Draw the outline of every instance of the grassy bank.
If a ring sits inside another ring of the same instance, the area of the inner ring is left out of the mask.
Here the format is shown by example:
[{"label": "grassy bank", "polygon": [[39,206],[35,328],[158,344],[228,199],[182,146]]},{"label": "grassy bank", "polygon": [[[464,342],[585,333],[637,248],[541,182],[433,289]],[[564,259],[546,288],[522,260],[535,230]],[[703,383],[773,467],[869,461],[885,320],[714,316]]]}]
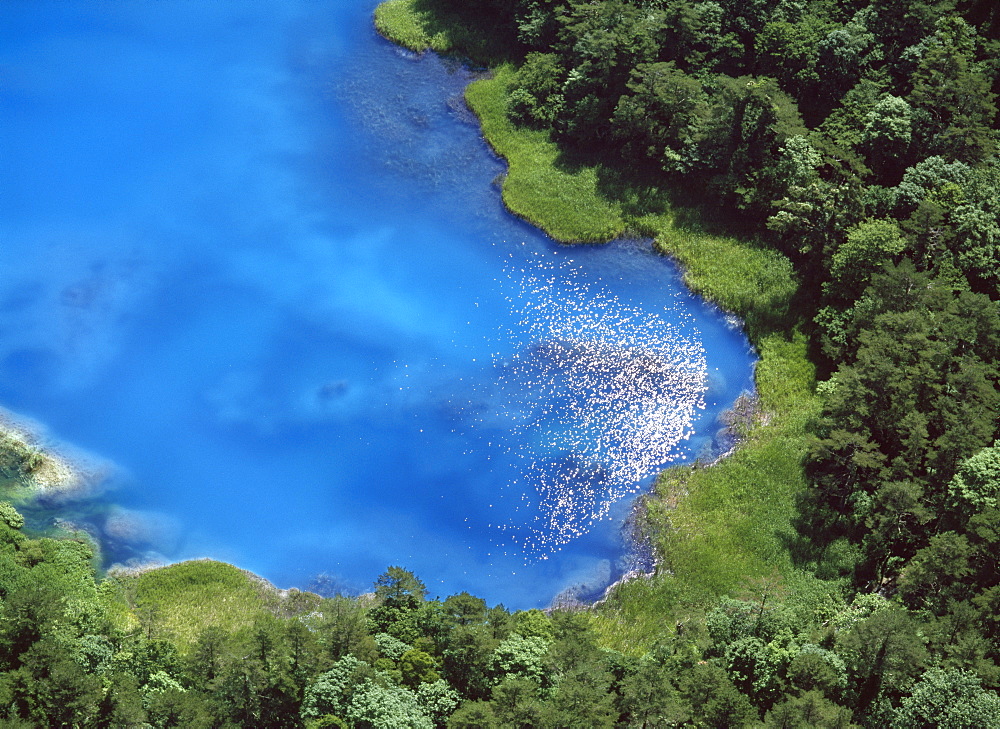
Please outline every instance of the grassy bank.
[{"label": "grassy bank", "polygon": [[252,574],[228,564],[209,560],[198,560],[176,564],[131,575],[116,577],[125,599],[145,631],[151,635],[169,637],[183,650],[189,648],[205,628],[218,627],[229,635],[249,628],[258,620],[270,614],[308,612],[309,601],[318,602],[319,596],[295,591],[285,594]]},{"label": "grassy bank", "polygon": [[468,10],[459,3],[450,3],[439,0],[388,0],[377,7],[374,14],[375,28],[385,37],[401,46],[417,52],[428,50],[447,55],[458,55],[487,66],[492,66],[518,58],[516,36],[496,30],[508,24],[484,16],[480,9]]},{"label": "grassy bank", "polygon": [[[814,584],[792,567],[794,496],[804,485],[801,462],[806,442],[805,425],[818,407],[813,391],[815,372],[807,357],[805,337],[798,333],[794,301],[798,286],[788,259],[751,241],[709,234],[697,227],[698,214],[678,214],[667,191],[641,182],[598,160],[582,160],[564,152],[546,131],[514,125],[506,107],[516,67],[506,62],[495,66],[492,77],[471,83],[466,94],[468,104],[479,117],[486,140],[509,164],[502,195],[507,208],[563,242],[601,242],[625,233],[651,236],[660,251],[675,258],[682,266],[688,287],[741,317],[760,356],[756,375],[760,406],[765,419],[750,427],[739,450],[711,467],[680,467],[663,473],[648,501],[648,524],[661,560],[657,576],[620,585],[597,612],[597,622],[609,646],[637,651],[690,610],[699,610],[722,594],[740,592],[756,581],[777,578],[807,593]],[[382,33],[415,49],[430,47],[447,53],[469,53],[458,43],[433,44],[425,24],[432,15],[418,0],[390,0],[376,15]]]}]

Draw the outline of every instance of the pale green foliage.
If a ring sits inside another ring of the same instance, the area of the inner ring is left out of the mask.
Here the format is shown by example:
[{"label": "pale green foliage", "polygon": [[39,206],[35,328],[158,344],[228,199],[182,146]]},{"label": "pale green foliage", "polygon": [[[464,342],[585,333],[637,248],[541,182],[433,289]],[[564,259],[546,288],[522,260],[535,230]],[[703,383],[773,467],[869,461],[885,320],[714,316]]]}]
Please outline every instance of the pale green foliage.
[{"label": "pale green foliage", "polygon": [[316,719],[327,714],[338,715],[342,713],[350,699],[356,678],[368,665],[351,655],[346,655],[337,661],[330,670],[322,674],[305,690],[301,710],[302,719]]},{"label": "pale green foliage", "polygon": [[772,701],[779,693],[779,667],[774,660],[770,650],[763,640],[755,637],[739,639],[727,645],[724,658],[725,666],[733,683],[745,694],[759,702]]},{"label": "pale green foliage", "polygon": [[526,122],[538,122],[544,124],[552,124],[562,112],[564,104],[564,97],[562,93],[564,73],[560,67],[557,53],[529,53],[515,75],[514,87],[510,96],[510,113],[515,119]]},{"label": "pale green foliage", "polygon": [[757,623],[757,615],[754,606],[748,602],[737,600],[727,597],[723,597],[715,608],[706,614],[705,623],[710,636],[715,644],[720,647],[752,635]]},{"label": "pale green foliage", "polygon": [[1000,279],[1000,225],[996,213],[985,210],[980,205],[964,204],[956,207],[952,214],[952,220],[961,240],[957,248],[957,262],[962,271],[974,279],[991,283],[996,291]]},{"label": "pale green foliage", "polygon": [[171,690],[181,692],[187,691],[177,680],[164,671],[160,670],[150,675],[149,679],[144,686],[145,693],[147,694]]},{"label": "pale green foliage", "polygon": [[912,137],[912,110],[909,104],[902,98],[887,94],[866,114],[863,140],[870,144],[908,145]]},{"label": "pale green foliage", "polygon": [[827,693],[844,689],[847,684],[848,675],[845,663],[836,653],[811,643],[801,645],[798,655],[793,658],[787,670],[788,678],[794,686],[803,690],[819,689]]},{"label": "pale green foliage", "polygon": [[460,695],[442,679],[434,681],[420,684],[416,690],[417,699],[424,712],[437,723],[442,724],[454,712],[460,701]]},{"label": "pale green foliage", "polygon": [[84,668],[91,674],[103,674],[108,672],[112,665],[115,651],[109,640],[105,636],[90,634],[85,634],[76,639],[68,646],[70,654]]},{"label": "pale green foliage", "polygon": [[519,611],[514,614],[512,624],[513,631],[526,638],[535,637],[551,640],[554,635],[552,623],[549,617],[539,609],[532,609],[525,611]]},{"label": "pale green foliage", "polygon": [[890,178],[894,172],[899,170],[911,146],[913,135],[913,110],[906,100],[887,93],[865,114],[862,141],[870,163],[877,172],[886,172]]},{"label": "pale green foliage", "polygon": [[24,518],[9,502],[0,502],[0,521],[4,522],[13,529],[21,529],[24,524]]},{"label": "pale green foliage", "polygon": [[869,220],[849,229],[846,240],[834,251],[830,264],[830,271],[834,287],[834,292],[847,298],[853,299],[861,293],[873,275],[906,249],[906,242],[896,222],[891,220]]},{"label": "pale green foliage", "polygon": [[386,633],[379,633],[372,636],[375,642],[381,655],[393,661],[397,661],[408,651],[412,649],[412,646]]},{"label": "pale green foliage", "polygon": [[525,638],[515,632],[494,650],[489,660],[489,669],[495,675],[498,682],[508,677],[526,678],[540,684],[544,681],[546,669],[544,659],[548,649],[548,643],[545,639],[538,637]]},{"label": "pale green foliage", "polygon": [[423,710],[414,692],[402,687],[381,685],[372,681],[368,681],[356,690],[344,715],[359,728],[384,729],[433,729],[434,723]]},{"label": "pale green foliage", "polygon": [[767,228],[779,234],[789,247],[793,247],[804,253],[824,250],[827,240],[841,229],[843,186],[822,179],[818,171],[822,163],[822,156],[804,135],[797,135],[789,138],[781,149],[775,169],[775,198],[771,206],[777,210],[766,221]]},{"label": "pale green foliage", "polygon": [[1000,440],[991,447],[984,448],[965,461],[948,485],[948,495],[953,506],[966,513],[970,512],[975,513],[987,508],[991,508],[997,506],[997,497],[1000,492]]},{"label": "pale green foliage", "polygon": [[926,672],[914,688],[910,696],[903,699],[899,708],[895,713],[892,725],[894,729],[1000,729],[1000,695],[983,689],[979,678],[974,673],[953,669],[947,670],[932,668]]},{"label": "pale green foliage", "polygon": [[876,593],[859,593],[848,608],[833,618],[832,625],[839,631],[847,631],[857,623],[879,612],[889,609],[892,603],[884,597]]},{"label": "pale green foliage", "polygon": [[932,193],[938,190],[947,183],[962,184],[970,172],[969,166],[961,162],[948,162],[940,156],[932,156],[907,169],[900,183],[894,190],[894,205],[897,210],[906,211],[911,210]]},{"label": "pale green foliage", "polygon": [[782,174],[782,178],[791,186],[805,186],[818,180],[817,169],[822,162],[822,157],[804,135],[796,135],[788,138],[780,151],[779,169]]}]

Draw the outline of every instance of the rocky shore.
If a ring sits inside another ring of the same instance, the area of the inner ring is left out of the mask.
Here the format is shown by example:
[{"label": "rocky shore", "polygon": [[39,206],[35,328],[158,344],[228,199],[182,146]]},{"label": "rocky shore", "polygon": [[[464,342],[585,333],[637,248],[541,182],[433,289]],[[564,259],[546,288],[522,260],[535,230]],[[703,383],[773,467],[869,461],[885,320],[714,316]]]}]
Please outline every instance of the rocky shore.
[{"label": "rocky shore", "polygon": [[92,492],[110,477],[112,466],[84,453],[73,451],[50,438],[44,426],[4,409],[0,409],[0,474],[6,481],[12,496],[23,498],[69,498]]}]

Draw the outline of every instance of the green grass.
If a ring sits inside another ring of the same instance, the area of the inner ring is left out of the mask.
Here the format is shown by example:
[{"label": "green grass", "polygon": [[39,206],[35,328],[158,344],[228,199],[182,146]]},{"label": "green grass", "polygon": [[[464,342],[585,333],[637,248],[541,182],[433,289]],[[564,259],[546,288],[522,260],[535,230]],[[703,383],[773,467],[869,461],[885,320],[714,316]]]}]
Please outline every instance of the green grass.
[{"label": "green grass", "polygon": [[[165,635],[174,639],[182,650],[188,648],[205,628],[214,625],[231,634],[252,626],[257,619],[280,610],[287,598],[269,584],[250,573],[228,564],[207,560],[196,560],[151,570],[138,575],[117,578],[138,621],[154,635]],[[310,597],[308,593],[295,593],[297,598]]]},{"label": "green grass", "polygon": [[754,426],[738,450],[711,466],[678,467],[664,472],[657,481],[653,496],[648,499],[647,519],[660,560],[656,576],[624,584],[599,609],[599,626],[608,644],[629,651],[640,650],[665,629],[691,612],[702,610],[721,595],[737,593],[751,581],[777,573],[786,581],[807,579],[794,571],[790,548],[795,494],[805,486],[801,464],[807,440],[804,425],[818,411],[813,389],[813,370],[805,355],[806,343],[800,335],[788,341],[779,335],[770,335],[757,342],[761,357],[757,371],[757,383],[761,404],[770,421]]},{"label": "green grass", "polygon": [[548,232],[553,238],[563,242],[604,242],[627,233],[654,237],[658,249],[676,259],[683,266],[685,283],[693,290],[743,318],[753,334],[789,329],[793,321],[792,303],[797,287],[789,260],[778,252],[731,238],[705,233],[693,226],[681,227],[668,191],[652,185],[639,184],[609,164],[568,154],[555,143],[547,130],[529,129],[511,122],[506,107],[516,69],[507,63],[495,69],[492,77],[471,83],[466,92],[466,100],[481,122],[483,134],[493,149],[509,163],[502,190],[503,200],[510,211]]},{"label": "green grass", "polygon": [[490,66],[516,59],[519,55],[516,36],[511,32],[497,31],[509,25],[474,10],[470,10],[458,0],[389,0],[377,6],[374,15],[375,27],[383,36],[400,45],[416,52],[431,50],[444,55],[459,56]]},{"label": "green grass", "polygon": [[599,193],[600,169],[591,166],[563,164],[561,152],[546,130],[531,130],[513,124],[507,115],[507,102],[514,72],[512,65],[506,64],[494,70],[493,78],[475,81],[467,88],[466,101],[481,121],[484,136],[495,151],[507,160],[509,167],[502,189],[503,201],[510,211],[543,229],[555,239],[565,242],[603,242],[623,234],[627,225],[621,205]]}]

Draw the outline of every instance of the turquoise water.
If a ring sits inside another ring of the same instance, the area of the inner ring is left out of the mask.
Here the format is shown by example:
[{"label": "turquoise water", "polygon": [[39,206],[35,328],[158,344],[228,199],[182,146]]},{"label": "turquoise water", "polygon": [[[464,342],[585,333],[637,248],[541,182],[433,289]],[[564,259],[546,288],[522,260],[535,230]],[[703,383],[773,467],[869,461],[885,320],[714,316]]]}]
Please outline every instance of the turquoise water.
[{"label": "turquoise water", "polygon": [[283,586],[308,586],[319,574],[333,588],[363,591],[391,563],[416,571],[440,597],[465,590],[516,609],[544,605],[567,587],[596,592],[628,567],[621,529],[631,499],[663,465],[713,452],[722,411],[751,384],[753,355],[743,335],[717,311],[686,292],[673,265],[636,240],[593,247],[561,247],[502,210],[496,180],[504,166],[488,151],[460,98],[470,72],[432,56],[414,57],[381,40],[371,28],[371,0],[258,0],[207,4],[180,0],[6,0],[0,7],[0,271],[0,405],[44,425],[51,437],[114,465],[98,494],[77,503],[44,503],[38,515],[77,518],[103,539],[110,561],[212,557],[234,562]]}]

